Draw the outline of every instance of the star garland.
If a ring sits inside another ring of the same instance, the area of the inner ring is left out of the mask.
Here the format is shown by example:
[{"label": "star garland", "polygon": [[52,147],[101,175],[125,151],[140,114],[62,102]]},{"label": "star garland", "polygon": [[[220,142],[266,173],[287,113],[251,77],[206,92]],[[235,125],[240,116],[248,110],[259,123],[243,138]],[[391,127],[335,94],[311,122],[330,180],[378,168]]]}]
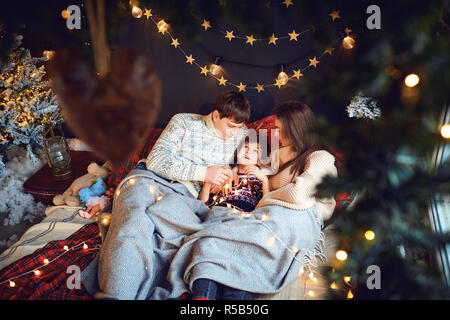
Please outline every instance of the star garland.
[{"label": "star garland", "polygon": [[[220,66],[213,64],[208,68],[208,66],[199,64],[191,54],[188,55],[182,47],[180,41],[172,33],[169,29],[169,25],[162,19],[156,21],[152,13],[152,9],[144,8],[146,20],[151,20],[155,25],[160,33],[166,34],[170,37],[172,46],[180,51],[186,59],[186,63],[195,66],[199,69],[201,74],[207,77],[208,75],[218,81],[219,86],[231,86],[236,88],[241,92],[245,92],[248,90],[255,90],[259,93],[263,92],[266,88],[277,87],[280,89],[290,80],[294,79],[299,80],[304,75],[303,72],[312,67],[316,69],[323,56],[327,54],[332,55],[334,47],[330,46],[325,49],[322,54],[309,58],[309,64],[302,67],[293,68],[291,75],[287,75],[283,69],[279,74],[274,83],[267,84],[257,83],[253,86],[242,82],[236,83],[224,78],[220,71]],[[252,46],[255,41],[267,41],[268,45],[276,45],[278,40],[289,39],[291,41],[298,41],[298,37],[307,32],[311,31],[312,27],[303,31],[298,33],[294,30],[286,36],[277,37],[274,33],[267,39],[260,39],[256,38],[252,35],[243,36],[234,34],[234,30],[218,31],[224,34],[226,39],[231,42],[234,39],[242,39]],[[341,18],[339,11],[333,10],[329,15],[331,20],[334,21]],[[201,26],[206,30],[213,28],[210,21],[203,19]],[[291,5],[293,5],[293,1],[283,1],[287,8]],[[351,30],[346,28],[347,37]],[[212,72],[213,65],[217,72]]]}]

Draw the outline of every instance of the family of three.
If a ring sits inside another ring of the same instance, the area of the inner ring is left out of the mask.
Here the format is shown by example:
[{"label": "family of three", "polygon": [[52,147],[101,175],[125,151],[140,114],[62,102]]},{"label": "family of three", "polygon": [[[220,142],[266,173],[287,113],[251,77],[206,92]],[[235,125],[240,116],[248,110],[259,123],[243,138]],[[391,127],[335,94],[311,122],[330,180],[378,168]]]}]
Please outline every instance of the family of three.
[{"label": "family of three", "polygon": [[[278,292],[297,277],[301,268],[313,267],[318,259],[324,260],[322,224],[332,216],[335,205],[334,198],[319,199],[314,196],[316,185],[327,175],[336,176],[335,157],[323,146],[317,145],[310,133],[316,120],[310,108],[300,101],[290,101],[274,108],[276,134],[280,146],[270,153],[270,169],[260,167],[261,146],[257,139],[252,139],[245,125],[250,118],[250,104],[245,96],[236,92],[225,92],[218,97],[213,111],[209,115],[177,114],[172,118],[146,159],[142,159],[119,185],[114,198],[111,223],[98,258],[98,290],[95,296],[100,299],[163,299],[176,298],[186,294],[194,299],[252,299],[258,294]],[[223,192],[229,184],[234,186],[233,192]]]}]

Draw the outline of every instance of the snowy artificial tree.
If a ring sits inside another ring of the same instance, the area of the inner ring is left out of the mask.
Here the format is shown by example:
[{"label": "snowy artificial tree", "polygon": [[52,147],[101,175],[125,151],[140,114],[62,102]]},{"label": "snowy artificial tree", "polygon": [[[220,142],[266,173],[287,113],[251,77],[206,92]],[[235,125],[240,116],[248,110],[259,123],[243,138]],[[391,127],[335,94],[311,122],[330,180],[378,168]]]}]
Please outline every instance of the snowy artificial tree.
[{"label": "snowy artificial tree", "polygon": [[4,63],[0,63],[0,178],[3,174],[7,160],[7,151],[15,146],[26,149],[27,156],[34,161],[38,161],[37,151],[42,148],[42,137],[41,133],[45,127],[62,123],[57,101],[50,87],[49,83],[43,80],[45,73],[43,62],[48,60],[48,57],[31,57],[30,52],[21,46],[23,36],[17,36],[9,55],[9,59]]}]

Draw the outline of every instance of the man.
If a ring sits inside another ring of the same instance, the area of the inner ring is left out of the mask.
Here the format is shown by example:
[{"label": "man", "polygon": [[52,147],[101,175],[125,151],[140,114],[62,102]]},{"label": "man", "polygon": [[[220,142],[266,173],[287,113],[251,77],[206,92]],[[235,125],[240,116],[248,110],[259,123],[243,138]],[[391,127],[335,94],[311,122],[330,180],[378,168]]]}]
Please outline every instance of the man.
[{"label": "man", "polygon": [[[228,165],[232,160],[236,149],[248,133],[245,124],[250,116],[250,104],[243,94],[235,92],[225,92],[217,98],[214,110],[209,115],[179,114],[173,116],[145,161],[141,161],[120,184],[117,189],[112,212],[112,221],[100,253],[98,275],[100,291],[95,294],[97,298],[131,299],[166,298],[170,289],[164,270],[168,267],[171,257],[182,242],[184,234],[195,232],[192,227],[200,217],[183,216],[183,206],[187,203],[197,207],[199,215],[207,209],[202,202],[196,199],[203,183],[208,182],[214,185],[220,185],[233,175]],[[159,216],[161,203],[165,206],[165,212],[174,213],[172,225],[167,226],[168,215]],[[165,197],[167,201],[157,201]]]}]

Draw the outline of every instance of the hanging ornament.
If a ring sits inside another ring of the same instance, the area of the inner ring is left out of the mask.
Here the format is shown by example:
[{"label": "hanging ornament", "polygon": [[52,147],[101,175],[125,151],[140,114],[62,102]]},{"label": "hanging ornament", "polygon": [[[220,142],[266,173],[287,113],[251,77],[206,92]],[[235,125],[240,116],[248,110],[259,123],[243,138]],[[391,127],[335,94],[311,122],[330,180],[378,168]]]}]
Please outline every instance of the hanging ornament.
[{"label": "hanging ornament", "polygon": [[285,69],[284,65],[280,65],[280,71],[277,77],[277,82],[278,80],[281,85],[286,85],[289,79],[288,75],[285,73]]},{"label": "hanging ornament", "polygon": [[220,66],[222,58],[218,56],[216,57],[215,57],[214,61],[211,65],[209,69],[209,71],[212,75],[217,76],[218,76],[221,74],[222,70]]},{"label": "hanging ornament", "polygon": [[137,19],[142,17],[143,12],[141,11],[143,10],[136,6],[134,6],[131,11],[133,16],[133,17],[137,18]]}]

